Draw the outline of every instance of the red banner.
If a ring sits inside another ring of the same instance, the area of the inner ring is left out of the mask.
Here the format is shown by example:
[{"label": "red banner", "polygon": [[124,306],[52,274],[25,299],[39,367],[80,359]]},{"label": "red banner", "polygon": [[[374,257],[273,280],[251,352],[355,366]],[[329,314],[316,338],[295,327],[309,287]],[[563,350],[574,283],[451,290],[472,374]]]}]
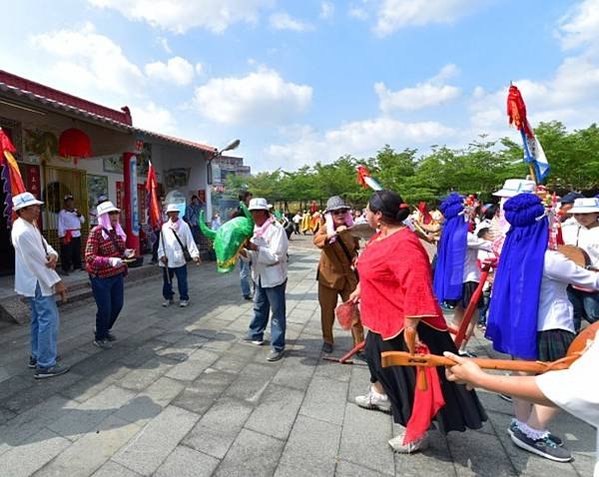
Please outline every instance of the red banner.
[{"label": "red banner", "polygon": [[26,180],[28,191],[32,193],[37,199],[40,199],[41,195],[40,169],[38,165],[26,165]]}]

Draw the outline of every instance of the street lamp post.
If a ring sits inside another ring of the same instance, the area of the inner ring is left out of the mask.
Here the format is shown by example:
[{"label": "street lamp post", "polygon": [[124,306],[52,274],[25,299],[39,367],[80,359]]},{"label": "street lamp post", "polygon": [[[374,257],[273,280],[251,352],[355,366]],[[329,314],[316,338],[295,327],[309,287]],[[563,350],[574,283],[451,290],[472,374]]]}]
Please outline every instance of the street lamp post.
[{"label": "street lamp post", "polygon": [[207,167],[207,184],[212,186],[213,180],[212,165],[212,161],[216,159],[221,156],[224,152],[236,149],[240,144],[240,139],[236,139],[232,141],[220,151],[216,151],[208,160]]}]

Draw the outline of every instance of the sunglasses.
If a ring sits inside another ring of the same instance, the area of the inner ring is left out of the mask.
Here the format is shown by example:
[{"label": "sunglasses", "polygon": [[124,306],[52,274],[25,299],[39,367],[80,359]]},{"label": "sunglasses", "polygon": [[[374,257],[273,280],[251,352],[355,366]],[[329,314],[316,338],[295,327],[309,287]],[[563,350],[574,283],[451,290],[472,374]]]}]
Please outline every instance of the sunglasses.
[{"label": "sunglasses", "polygon": [[335,215],[342,215],[346,214],[348,210],[346,209],[338,209],[340,210],[335,210],[331,212]]},{"label": "sunglasses", "polygon": [[111,215],[117,215],[120,213],[117,211],[112,211],[107,214]]}]

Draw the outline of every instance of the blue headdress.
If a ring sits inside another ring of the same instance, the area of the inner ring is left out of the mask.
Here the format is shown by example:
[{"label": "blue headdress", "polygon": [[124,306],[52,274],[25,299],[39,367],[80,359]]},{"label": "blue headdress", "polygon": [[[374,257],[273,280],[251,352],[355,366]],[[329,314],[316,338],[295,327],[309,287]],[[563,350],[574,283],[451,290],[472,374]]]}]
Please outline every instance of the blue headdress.
[{"label": "blue headdress", "polygon": [[520,194],[506,201],[504,206],[505,216],[511,226],[506,236],[494,282],[488,318],[486,337],[493,341],[494,350],[525,359],[537,359],[537,325],[541,283],[543,274],[545,252],[548,246],[549,230],[548,220],[540,198],[533,194]]},{"label": "blue headdress", "polygon": [[467,241],[468,225],[463,215],[464,205],[464,198],[456,193],[452,193],[440,204],[440,209],[444,216],[444,221],[438,249],[437,259],[435,267],[433,286],[437,300],[441,303],[447,300],[459,300],[462,296],[464,263],[467,249]]}]

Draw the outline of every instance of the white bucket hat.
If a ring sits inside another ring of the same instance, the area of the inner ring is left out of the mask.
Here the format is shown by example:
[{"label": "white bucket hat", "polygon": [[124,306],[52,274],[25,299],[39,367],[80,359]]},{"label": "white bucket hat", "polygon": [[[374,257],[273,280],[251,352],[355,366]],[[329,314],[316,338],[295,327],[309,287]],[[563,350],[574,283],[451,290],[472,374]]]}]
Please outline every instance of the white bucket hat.
[{"label": "white bucket hat", "polygon": [[267,203],[266,199],[262,198],[255,198],[250,200],[249,206],[248,208],[250,211],[255,210],[263,210],[268,211],[269,209],[268,203]]},{"label": "white bucket hat", "polygon": [[599,213],[599,198],[580,198],[576,199],[572,208],[567,212],[570,214],[578,214]]},{"label": "white bucket hat", "polygon": [[531,180],[513,179],[507,179],[504,183],[503,187],[498,191],[494,192],[492,195],[500,197],[513,197],[519,194],[524,193],[534,193],[536,186],[535,182]]},{"label": "white bucket hat", "polygon": [[99,204],[96,209],[97,216],[112,212],[120,212],[120,209],[114,206],[114,204],[110,201],[106,201]]},{"label": "white bucket hat", "polygon": [[44,202],[37,200],[33,194],[29,192],[25,192],[20,194],[13,196],[12,200],[13,204],[13,210],[16,211],[20,210],[20,209],[34,205],[42,205]]},{"label": "white bucket hat", "polygon": [[180,212],[180,210],[177,204],[173,203],[171,203],[167,205],[166,213],[173,212],[181,213]]}]

